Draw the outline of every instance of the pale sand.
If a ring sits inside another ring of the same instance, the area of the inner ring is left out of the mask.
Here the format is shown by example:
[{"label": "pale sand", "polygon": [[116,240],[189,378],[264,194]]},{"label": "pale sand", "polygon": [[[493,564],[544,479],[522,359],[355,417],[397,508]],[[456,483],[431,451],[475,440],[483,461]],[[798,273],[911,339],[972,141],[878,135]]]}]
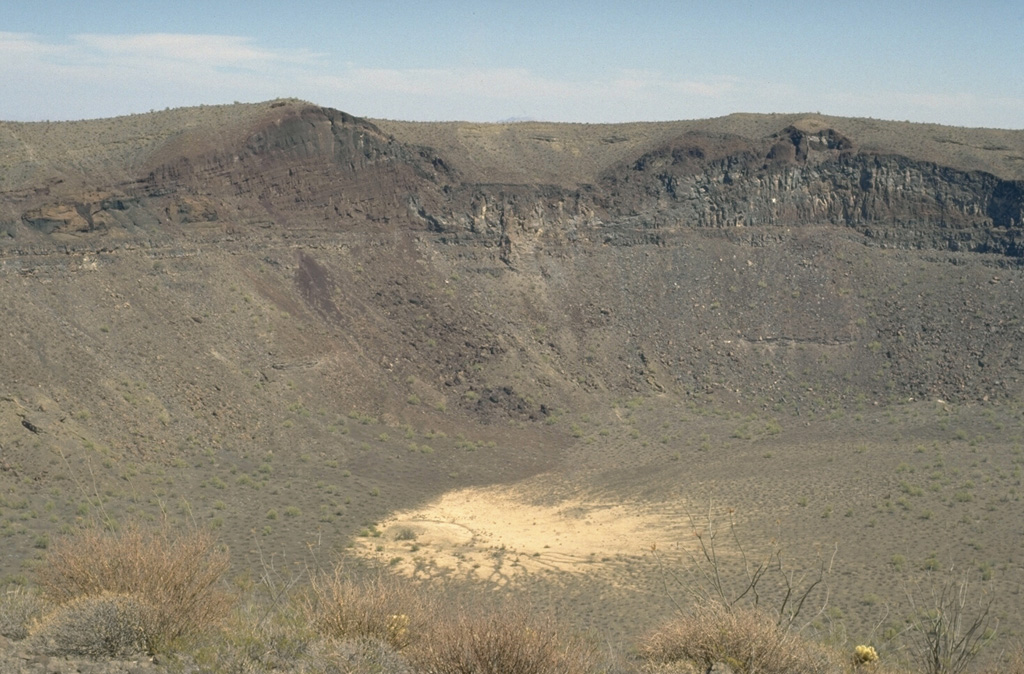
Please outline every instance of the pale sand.
[{"label": "pale sand", "polygon": [[358,552],[390,564],[394,570],[407,575],[422,578],[449,576],[482,580],[503,584],[525,574],[559,572],[591,574],[603,567],[647,556],[655,544],[661,554],[678,560],[695,551],[696,542],[685,503],[649,504],[630,502],[598,502],[583,496],[552,497],[564,489],[537,479],[522,485],[455,490],[419,509],[395,513],[379,525],[380,536],[359,539]]}]

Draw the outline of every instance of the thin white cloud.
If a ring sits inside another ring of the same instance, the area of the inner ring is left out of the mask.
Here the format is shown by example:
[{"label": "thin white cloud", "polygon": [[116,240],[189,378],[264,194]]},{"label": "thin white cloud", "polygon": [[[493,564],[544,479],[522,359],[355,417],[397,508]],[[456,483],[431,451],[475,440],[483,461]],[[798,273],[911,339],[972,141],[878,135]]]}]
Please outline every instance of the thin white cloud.
[{"label": "thin white cloud", "polygon": [[364,116],[412,119],[456,119],[486,121],[519,116],[556,121],[605,122],[710,117],[736,112],[783,112],[821,110],[832,114],[914,119],[953,124],[977,123],[1006,127],[1018,123],[1024,102],[1015,98],[995,100],[965,93],[852,92],[837,88],[834,80],[818,87],[796,82],[752,80],[731,76],[643,69],[623,69],[596,74],[554,75],[517,67],[465,68],[376,68],[333,60],[330,54],[300,49],[269,48],[248,37],[232,35],[176,34],[77,34],[60,43],[27,33],[0,32],[0,119],[66,119],[117,115],[165,107],[295,96]]},{"label": "thin white cloud", "polygon": [[524,95],[537,96],[549,96],[579,93],[582,87],[576,84],[553,80],[535,75],[524,69],[507,68],[409,69],[379,69],[350,67],[337,75],[321,78],[321,82],[331,84],[341,90],[370,89],[392,94],[468,96],[496,98],[517,98]]},{"label": "thin white cloud", "polygon": [[718,98],[735,88],[731,81],[711,81],[705,82],[670,78],[660,73],[651,71],[616,71],[608,79],[583,81],[550,78],[538,75],[526,69],[510,68],[464,69],[371,69],[354,67],[340,75],[323,79],[341,88],[372,87],[383,91],[416,95],[444,93],[514,99],[525,97],[533,98],[556,97],[603,97],[622,98],[639,95],[658,95],[669,92],[709,98]]},{"label": "thin white cloud", "polygon": [[[262,99],[293,95],[365,115],[412,118],[493,120],[517,114],[564,121],[609,121],[689,116],[702,111],[693,101],[719,99],[735,88],[732,82],[671,77],[656,71],[620,70],[592,80],[553,77],[522,68],[370,68],[354,63],[333,64],[325,54],[302,50],[269,49],[246,37],[225,35],[164,34],[78,34],[59,44],[28,34],[0,33],[0,53],[13,56],[0,62],[0,81],[11,83],[15,95],[0,102],[0,118],[74,118],[110,115],[176,105]],[[52,109],[38,110],[41,101]]]},{"label": "thin white cloud", "polygon": [[[13,58],[36,59],[57,55],[68,50],[66,46],[46,44],[40,41],[32,34],[7,32],[0,31],[0,55]],[[16,63],[8,61],[8,67]]]},{"label": "thin white cloud", "polygon": [[631,92],[644,94],[653,93],[660,95],[668,93],[713,99],[719,99],[735,91],[737,84],[736,80],[729,78],[702,80],[669,77],[659,71],[641,70],[620,70],[610,82],[610,88],[622,94]]},{"label": "thin white cloud", "polygon": [[154,60],[172,62],[192,62],[214,66],[245,66],[254,67],[277,63],[291,63],[308,64],[313,62],[315,55],[304,51],[271,50],[257,46],[252,39],[238,36],[175,34],[156,33],[136,35],[113,35],[81,34],[73,36],[73,41],[97,57]]},{"label": "thin white cloud", "polygon": [[0,119],[62,119],[107,116],[164,107],[241,100],[256,100],[291,95],[295,87],[325,65],[320,54],[304,50],[266,49],[245,36],[148,34],[118,35],[79,34],[57,44],[30,34],[0,33],[0,84],[9,95],[0,98]]}]

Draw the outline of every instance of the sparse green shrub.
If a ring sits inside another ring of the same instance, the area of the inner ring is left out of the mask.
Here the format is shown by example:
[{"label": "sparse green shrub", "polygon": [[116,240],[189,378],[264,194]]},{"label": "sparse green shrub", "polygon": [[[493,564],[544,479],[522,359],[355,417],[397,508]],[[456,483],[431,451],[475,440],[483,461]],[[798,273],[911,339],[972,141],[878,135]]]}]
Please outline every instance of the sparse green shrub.
[{"label": "sparse green shrub", "polygon": [[980,577],[982,581],[987,581],[992,579],[993,573],[993,568],[991,563],[987,561],[983,561],[978,564],[978,570],[980,573]]},{"label": "sparse green shrub", "polygon": [[400,527],[394,537],[396,541],[411,541],[417,539],[417,533],[410,527]]},{"label": "sparse green shrub", "polygon": [[194,636],[220,621],[230,608],[229,596],[217,586],[229,567],[229,552],[216,543],[210,534],[199,529],[179,534],[172,533],[166,525],[148,528],[133,523],[114,533],[95,527],[83,529],[52,543],[37,575],[44,597],[58,604],[66,604],[82,597],[100,597],[112,595],[130,595],[145,606],[144,627],[148,651],[153,652],[167,648],[179,638]]}]

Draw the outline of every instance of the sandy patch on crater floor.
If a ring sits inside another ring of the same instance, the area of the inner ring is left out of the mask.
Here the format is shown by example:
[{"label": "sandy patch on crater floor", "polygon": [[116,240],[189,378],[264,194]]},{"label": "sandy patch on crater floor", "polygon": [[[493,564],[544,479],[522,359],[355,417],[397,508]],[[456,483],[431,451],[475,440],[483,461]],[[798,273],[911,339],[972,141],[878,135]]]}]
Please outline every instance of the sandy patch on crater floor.
[{"label": "sandy patch on crater floor", "polygon": [[521,575],[551,572],[592,573],[599,568],[650,557],[651,546],[656,544],[661,554],[675,558],[685,556],[696,542],[684,503],[646,504],[623,502],[600,502],[581,497],[554,498],[539,485],[464,489],[451,492],[417,510],[398,512],[379,524],[374,535],[360,538],[357,549],[361,554],[375,558],[406,575],[422,578],[445,576],[476,579],[503,584]]}]

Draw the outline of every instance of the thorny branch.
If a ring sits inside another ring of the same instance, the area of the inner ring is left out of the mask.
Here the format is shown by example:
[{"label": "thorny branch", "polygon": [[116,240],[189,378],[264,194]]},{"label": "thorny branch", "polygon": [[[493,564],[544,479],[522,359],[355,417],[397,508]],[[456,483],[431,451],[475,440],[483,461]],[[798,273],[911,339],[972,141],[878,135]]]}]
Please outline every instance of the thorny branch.
[{"label": "thorny branch", "polygon": [[765,554],[755,557],[748,553],[739,534],[733,509],[728,510],[729,518],[726,531],[743,568],[744,582],[734,590],[723,576],[724,561],[721,556],[719,536],[722,534],[709,503],[708,513],[699,524],[693,515],[688,515],[692,532],[698,543],[698,552],[687,552],[688,562],[677,569],[665,563],[655,544],[650,549],[657,561],[666,593],[677,609],[683,611],[682,607],[669,586],[670,582],[693,596],[699,602],[715,602],[730,610],[742,603],[761,609],[765,599],[762,591],[769,575],[779,586],[781,595],[772,601],[775,605],[769,608],[776,616],[777,625],[791,628],[808,607],[807,602],[817,590],[824,588],[824,596],[813,615],[805,621],[804,627],[825,612],[830,595],[827,580],[831,572],[838,549],[836,544],[828,557],[819,555],[815,569],[800,573],[786,567],[783,562],[781,545],[774,539]]}]

